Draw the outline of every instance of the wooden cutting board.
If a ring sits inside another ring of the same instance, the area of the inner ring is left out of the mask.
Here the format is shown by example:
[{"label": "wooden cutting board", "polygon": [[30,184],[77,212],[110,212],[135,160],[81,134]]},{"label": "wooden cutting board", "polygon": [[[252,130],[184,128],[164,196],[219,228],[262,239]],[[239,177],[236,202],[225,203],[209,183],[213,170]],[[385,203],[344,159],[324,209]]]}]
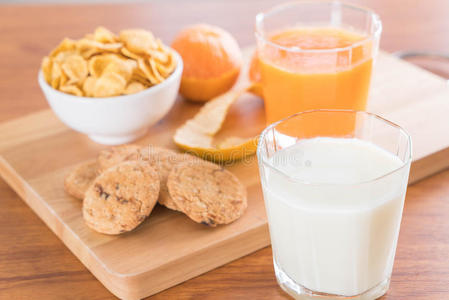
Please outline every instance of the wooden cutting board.
[{"label": "wooden cutting board", "polygon": [[[123,299],[139,299],[158,292],[266,246],[270,243],[267,224],[255,157],[228,167],[233,172],[244,182],[248,191],[249,206],[244,216],[233,224],[212,228],[195,223],[180,213],[157,207],[146,221],[134,231],[120,236],[106,236],[92,231],[83,222],[81,211],[81,202],[66,195],[63,189],[63,178],[76,163],[95,158],[98,151],[106,147],[94,143],[85,136],[71,130],[62,124],[50,110],[44,110],[0,125],[0,174],[92,273],[116,296]],[[411,183],[449,167],[449,90],[445,80],[382,52],[377,62],[370,101],[369,110],[382,115],[406,128],[412,136],[414,157],[410,177]],[[254,96],[246,95],[239,100],[231,110],[223,130],[224,134],[235,134],[241,136],[253,136],[264,128],[263,102]],[[179,99],[168,116],[151,129],[148,135],[137,142],[142,145],[150,143],[155,145],[176,148],[172,141],[172,136],[176,128],[196,113],[200,106]]]}]

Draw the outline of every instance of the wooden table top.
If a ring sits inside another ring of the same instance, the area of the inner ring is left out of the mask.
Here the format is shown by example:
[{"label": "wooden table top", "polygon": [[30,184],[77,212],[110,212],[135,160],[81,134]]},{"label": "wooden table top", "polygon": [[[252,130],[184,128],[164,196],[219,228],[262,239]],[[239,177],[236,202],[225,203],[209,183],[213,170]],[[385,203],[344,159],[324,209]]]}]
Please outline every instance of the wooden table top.
[{"label": "wooden table top", "polygon": [[[224,27],[234,34],[242,46],[254,44],[253,23],[255,14],[276,4],[276,0],[243,0],[239,1],[193,0],[179,2],[156,0],[146,4],[89,6],[83,5],[42,5],[34,6],[0,5],[0,89],[2,97],[0,103],[0,122],[48,107],[37,83],[37,72],[42,57],[64,37],[81,37],[85,32],[90,32],[98,25],[103,25],[115,31],[128,27],[141,27],[150,29],[168,43],[183,26],[193,23],[204,22]],[[0,287],[0,299],[110,299],[114,298],[7,185],[4,181],[0,179]],[[449,170],[409,187],[407,195],[391,286],[388,294],[381,299],[449,299],[449,184]],[[151,297],[157,299],[289,299],[276,284],[272,266],[271,247],[259,251]],[[449,51],[449,0],[416,0],[402,1],[380,0],[353,1],[370,7],[380,14],[384,26],[381,48],[388,51],[411,49]]]}]

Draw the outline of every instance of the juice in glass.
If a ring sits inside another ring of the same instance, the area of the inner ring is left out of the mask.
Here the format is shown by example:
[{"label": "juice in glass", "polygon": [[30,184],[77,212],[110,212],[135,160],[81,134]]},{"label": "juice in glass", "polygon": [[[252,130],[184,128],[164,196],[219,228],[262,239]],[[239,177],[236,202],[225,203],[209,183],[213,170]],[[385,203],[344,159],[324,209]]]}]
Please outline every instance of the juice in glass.
[{"label": "juice in glass", "polygon": [[333,2],[309,2],[305,1],[283,5],[257,16],[256,24],[257,48],[261,73],[261,82],[265,105],[267,123],[272,123],[297,112],[315,109],[342,109],[365,110],[367,101],[374,57],[377,52],[381,26],[379,19],[374,13],[362,9]]}]

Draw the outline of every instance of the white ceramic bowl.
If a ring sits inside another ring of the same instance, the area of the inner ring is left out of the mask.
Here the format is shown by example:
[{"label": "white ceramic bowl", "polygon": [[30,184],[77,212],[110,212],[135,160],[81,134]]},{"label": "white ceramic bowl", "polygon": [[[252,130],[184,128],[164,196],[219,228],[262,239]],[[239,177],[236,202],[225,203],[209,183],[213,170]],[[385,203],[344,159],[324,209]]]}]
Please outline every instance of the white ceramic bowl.
[{"label": "white ceramic bowl", "polygon": [[49,104],[60,120],[73,129],[88,135],[94,141],[101,144],[116,145],[130,142],[142,136],[148,131],[149,127],[157,122],[167,114],[175,102],[178,93],[183,67],[182,58],[173,49],[177,63],[175,71],[163,82],[138,93],[128,95],[104,98],[81,97],[63,93],[51,87],[44,79],[42,71],[39,71],[38,82]]}]

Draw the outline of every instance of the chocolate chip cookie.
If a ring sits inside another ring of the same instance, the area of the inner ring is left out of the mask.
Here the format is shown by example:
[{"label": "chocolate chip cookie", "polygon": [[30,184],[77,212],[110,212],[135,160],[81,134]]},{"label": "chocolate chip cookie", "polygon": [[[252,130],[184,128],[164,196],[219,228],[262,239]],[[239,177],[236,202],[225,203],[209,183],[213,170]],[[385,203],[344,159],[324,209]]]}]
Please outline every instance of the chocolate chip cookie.
[{"label": "chocolate chip cookie", "polygon": [[160,194],[158,200],[159,204],[163,205],[170,209],[174,210],[178,210],[177,206],[171,198],[168,191],[167,184],[167,179],[170,172],[174,166],[182,162],[194,160],[198,158],[188,154],[179,154],[167,149],[169,151],[162,151],[154,152],[148,156],[148,160],[149,164],[154,167],[157,171],[159,175],[160,181]]},{"label": "chocolate chip cookie", "polygon": [[148,160],[148,157],[163,152],[176,153],[173,151],[165,148],[153,146],[151,145],[143,147],[138,145],[129,144],[106,149],[100,152],[97,158],[99,173],[100,173],[113,166],[125,161],[130,161],[141,160],[143,161]]},{"label": "chocolate chip cookie", "polygon": [[83,214],[86,224],[91,228],[101,233],[110,234],[119,234],[132,230],[145,220],[145,219],[151,212],[157,201],[160,187],[159,177],[156,171],[147,162],[137,161],[128,161],[119,164],[106,170],[102,174],[97,177],[87,191],[83,203]]},{"label": "chocolate chip cookie", "polygon": [[96,161],[86,162],[81,164],[76,167],[65,177],[64,184],[64,188],[67,193],[78,199],[83,200],[85,193],[96,177],[97,175],[97,165]]},{"label": "chocolate chip cookie", "polygon": [[236,176],[221,166],[208,162],[200,160],[193,160],[180,163],[173,167],[168,177],[167,184],[170,196],[178,209],[183,212],[194,221],[200,223],[213,227],[219,224],[227,224],[232,222],[239,218],[244,212],[247,206],[247,202],[246,189]]},{"label": "chocolate chip cookie", "polygon": [[122,162],[126,161],[130,161],[139,160],[141,157],[141,151],[142,147],[137,145],[130,144],[128,145],[124,145],[110,148],[103,150],[99,153],[97,158],[98,168],[98,172],[101,173],[109,168],[114,166]]}]

